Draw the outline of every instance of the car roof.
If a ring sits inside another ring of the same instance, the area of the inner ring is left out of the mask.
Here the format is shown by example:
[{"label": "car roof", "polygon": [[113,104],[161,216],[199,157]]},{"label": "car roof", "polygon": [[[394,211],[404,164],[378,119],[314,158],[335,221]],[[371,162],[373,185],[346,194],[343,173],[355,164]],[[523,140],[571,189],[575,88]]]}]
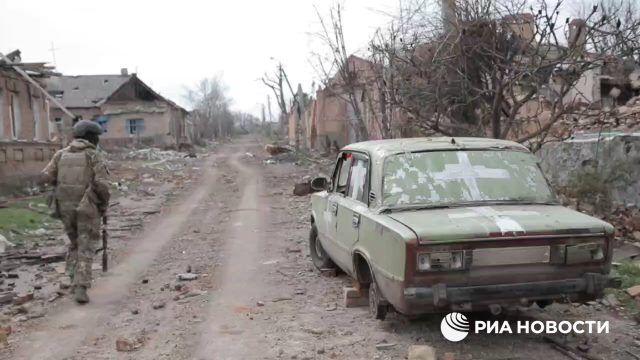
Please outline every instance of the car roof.
[{"label": "car roof", "polygon": [[377,140],[367,141],[351,144],[344,147],[341,151],[358,151],[367,153],[374,156],[383,157],[394,154],[408,152],[415,152],[435,150],[453,150],[476,149],[511,149],[521,151],[529,151],[526,147],[518,143],[512,141],[489,138],[459,137],[422,137],[420,138],[410,138]]}]

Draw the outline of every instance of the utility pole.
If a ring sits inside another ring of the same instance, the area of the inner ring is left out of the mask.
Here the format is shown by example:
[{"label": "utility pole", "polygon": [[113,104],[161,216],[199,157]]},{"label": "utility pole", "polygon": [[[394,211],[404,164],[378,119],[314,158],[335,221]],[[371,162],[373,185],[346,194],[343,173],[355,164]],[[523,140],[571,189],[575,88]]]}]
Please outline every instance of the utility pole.
[{"label": "utility pole", "polygon": [[57,67],[56,54],[56,50],[59,50],[54,46],[54,42],[52,40],[51,44],[51,48],[49,50],[52,54],[52,58],[54,67]]}]

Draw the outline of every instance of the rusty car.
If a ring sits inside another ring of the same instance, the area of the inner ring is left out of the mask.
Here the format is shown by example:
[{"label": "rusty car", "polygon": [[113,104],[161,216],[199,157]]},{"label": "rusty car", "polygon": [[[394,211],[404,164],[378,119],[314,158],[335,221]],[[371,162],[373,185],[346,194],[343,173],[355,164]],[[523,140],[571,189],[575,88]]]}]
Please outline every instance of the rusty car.
[{"label": "rusty car", "polygon": [[548,305],[555,301],[585,302],[600,297],[607,286],[615,286],[615,279],[610,276],[614,228],[606,222],[560,205],[552,189],[539,167],[536,158],[525,146],[511,141],[480,138],[434,137],[369,141],[352,144],[340,149],[331,178],[319,177],[312,180],[311,208],[310,255],[315,266],[320,269],[339,268],[352,277],[368,297],[371,313],[375,318],[384,319],[389,309],[411,316],[446,311],[491,311],[494,315],[511,306]]}]

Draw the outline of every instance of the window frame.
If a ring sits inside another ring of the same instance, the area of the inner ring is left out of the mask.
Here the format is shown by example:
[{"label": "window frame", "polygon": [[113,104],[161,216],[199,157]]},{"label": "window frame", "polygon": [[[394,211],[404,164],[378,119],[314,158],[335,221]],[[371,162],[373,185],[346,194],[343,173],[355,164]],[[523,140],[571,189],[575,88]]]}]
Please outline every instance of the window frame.
[{"label": "window frame", "polygon": [[[127,119],[127,131],[128,135],[133,136],[138,136],[142,135],[145,129],[144,122],[144,118],[129,118],[131,119]],[[135,132],[132,132],[132,129],[135,129]]]},{"label": "window frame", "polygon": [[[367,156],[360,154],[353,154],[353,160],[350,166],[346,192],[344,196],[353,200],[358,201],[368,206],[369,204],[368,198],[368,194],[370,186],[370,160]],[[363,189],[361,194],[362,198],[353,198],[350,193],[352,189],[351,187],[352,175],[352,171],[355,165],[358,160],[365,161],[366,163],[366,172],[364,180]]]},{"label": "window frame", "polygon": [[[355,151],[343,151],[339,153],[332,177],[332,187],[331,192],[341,194],[346,198],[362,203],[369,207],[370,205],[369,193],[371,188],[371,159],[369,155],[363,152]],[[352,159],[359,159],[367,161],[367,171],[363,193],[363,199],[354,199],[349,197],[348,194],[349,187],[351,180],[351,171],[355,161],[350,162],[345,193],[339,192],[337,191],[338,185],[339,175],[342,165],[344,162],[346,154],[350,154]]]},{"label": "window frame", "polygon": [[[346,159],[348,159],[347,154],[353,154],[350,152],[345,151],[339,153],[334,170],[332,177],[332,186],[331,193],[339,193],[346,197],[346,193],[341,193],[343,192],[338,191],[340,175],[342,170],[342,167]],[[346,186],[348,187],[350,173],[347,176]],[[349,166],[350,168],[351,164],[350,162]]]}]

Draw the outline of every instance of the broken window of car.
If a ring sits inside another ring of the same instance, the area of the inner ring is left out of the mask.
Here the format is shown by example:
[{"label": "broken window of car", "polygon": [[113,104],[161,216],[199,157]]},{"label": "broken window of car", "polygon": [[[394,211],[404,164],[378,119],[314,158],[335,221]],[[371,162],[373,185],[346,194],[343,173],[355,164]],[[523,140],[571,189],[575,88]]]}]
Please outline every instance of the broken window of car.
[{"label": "broken window of car", "polygon": [[334,191],[344,194],[346,193],[348,182],[350,169],[353,157],[348,153],[344,153],[340,158],[337,165],[336,170],[334,174],[334,181],[335,187]]},{"label": "broken window of car", "polygon": [[352,164],[350,172],[351,172],[347,195],[350,198],[361,202],[366,203],[365,196],[368,171],[368,160],[365,158],[357,158]]}]

